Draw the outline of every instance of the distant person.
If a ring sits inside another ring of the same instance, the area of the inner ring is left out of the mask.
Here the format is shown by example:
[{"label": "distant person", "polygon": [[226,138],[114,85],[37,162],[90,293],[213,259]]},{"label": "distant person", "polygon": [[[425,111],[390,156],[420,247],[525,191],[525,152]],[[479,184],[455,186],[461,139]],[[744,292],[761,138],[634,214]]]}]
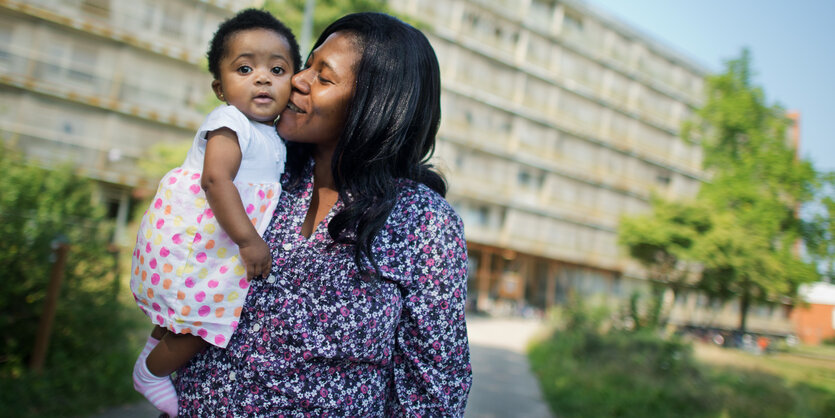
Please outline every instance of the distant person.
[{"label": "distant person", "polygon": [[291,100],[276,126],[288,145],[287,171],[282,178],[283,189],[273,220],[264,237],[273,251],[272,275],[266,280],[253,280],[238,328],[225,350],[210,346],[177,372],[179,411],[182,416],[462,417],[472,379],[464,310],[467,284],[467,253],[462,221],[444,197],[446,183],[426,162],[434,148],[440,117],[440,73],[437,58],[427,38],[418,30],[390,16],[378,13],[357,13],[339,19],[326,28],[314,45],[304,70],[293,76]]},{"label": "distant person", "polygon": [[277,117],[286,108],[291,90],[291,77],[299,69],[300,55],[295,37],[287,27],[267,12],[248,8],[221,24],[214,35],[208,53],[209,69],[214,77],[212,88],[219,100],[226,102],[208,115],[199,129],[184,163],[164,176],[149,208],[142,219],[132,260],[131,289],[138,304],[156,325],[134,367],[134,386],[157,408],[173,417],[177,415],[177,397],[169,375],[210,344],[220,348],[226,347],[238,324],[251,279],[269,274],[272,261],[268,246],[261,236],[269,224],[281,190],[279,180],[285,166],[286,148],[273,127]]}]

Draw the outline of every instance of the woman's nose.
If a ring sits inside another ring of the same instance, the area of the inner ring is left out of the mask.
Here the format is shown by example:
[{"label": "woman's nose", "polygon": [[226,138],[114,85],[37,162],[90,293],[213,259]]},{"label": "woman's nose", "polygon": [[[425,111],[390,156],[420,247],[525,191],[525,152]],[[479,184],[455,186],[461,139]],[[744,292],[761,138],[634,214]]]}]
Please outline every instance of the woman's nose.
[{"label": "woman's nose", "polygon": [[294,75],[291,79],[291,83],[292,87],[301,93],[305,94],[309,93],[310,87],[308,76],[311,72],[310,69],[304,69]]}]

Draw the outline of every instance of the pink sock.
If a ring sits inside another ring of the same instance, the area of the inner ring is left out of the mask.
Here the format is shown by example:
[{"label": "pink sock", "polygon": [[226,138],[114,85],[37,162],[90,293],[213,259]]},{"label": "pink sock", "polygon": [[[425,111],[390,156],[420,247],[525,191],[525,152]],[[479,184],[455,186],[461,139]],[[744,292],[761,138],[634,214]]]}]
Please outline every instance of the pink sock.
[{"label": "pink sock", "polygon": [[159,343],[159,340],[149,335],[148,338],[142,351],[139,356],[139,359],[145,360],[154,347]]},{"label": "pink sock", "polygon": [[145,347],[137,360],[135,364],[133,375],[134,387],[140,393],[151,403],[158,409],[172,417],[176,417],[178,408],[176,391],[169,377],[170,376],[159,377],[152,374],[147,368],[146,361],[148,354],[159,341],[149,337]]}]

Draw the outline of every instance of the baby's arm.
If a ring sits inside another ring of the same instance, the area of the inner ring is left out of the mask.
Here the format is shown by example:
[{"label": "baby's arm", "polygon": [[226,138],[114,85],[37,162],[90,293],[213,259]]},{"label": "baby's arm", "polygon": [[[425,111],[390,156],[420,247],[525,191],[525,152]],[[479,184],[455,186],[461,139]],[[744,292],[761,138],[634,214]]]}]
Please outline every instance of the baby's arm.
[{"label": "baby's arm", "polygon": [[246,214],[239,192],[233,183],[242,159],[242,153],[235,132],[227,128],[221,128],[208,133],[201,184],[210,206],[220,225],[231,239],[239,246],[242,263],[246,269],[248,278],[268,275],[271,267],[271,259],[268,246],[259,235]]}]

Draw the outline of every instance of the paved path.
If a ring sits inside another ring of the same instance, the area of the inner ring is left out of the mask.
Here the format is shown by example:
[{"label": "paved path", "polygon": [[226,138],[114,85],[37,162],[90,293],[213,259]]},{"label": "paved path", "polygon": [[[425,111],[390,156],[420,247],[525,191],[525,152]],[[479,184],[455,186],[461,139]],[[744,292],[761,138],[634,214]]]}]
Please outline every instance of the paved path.
[{"label": "paved path", "polygon": [[[538,383],[531,373],[526,354],[527,342],[542,329],[542,323],[536,320],[520,319],[490,318],[469,315],[468,325],[474,381],[469,397],[465,418],[551,418],[552,416],[542,398]],[[147,402],[138,403],[114,408],[92,416],[94,418],[156,418],[160,413]]]},{"label": "paved path", "polygon": [[548,418],[553,416],[544,401],[537,381],[531,372],[526,353],[527,342],[544,328],[538,320],[485,318],[469,316],[467,320],[474,382],[469,397],[465,418]]}]

